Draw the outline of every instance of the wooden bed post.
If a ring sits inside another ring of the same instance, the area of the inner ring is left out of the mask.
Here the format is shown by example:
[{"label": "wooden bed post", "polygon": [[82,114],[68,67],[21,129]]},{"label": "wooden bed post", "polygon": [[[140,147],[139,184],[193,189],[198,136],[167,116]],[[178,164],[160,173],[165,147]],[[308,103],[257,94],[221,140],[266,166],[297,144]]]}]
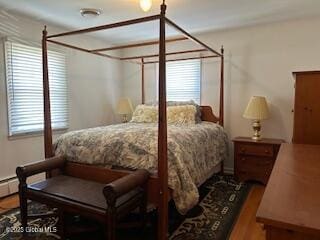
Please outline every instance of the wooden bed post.
[{"label": "wooden bed post", "polygon": [[141,88],[142,92],[141,92],[142,94],[142,104],[145,104],[145,69],[144,58],[141,58],[141,86],[142,90]]},{"label": "wooden bed post", "polygon": [[222,126],[224,126],[224,49],[222,45],[221,50],[221,67],[220,90],[220,98],[219,115],[219,124]]},{"label": "wooden bed post", "polygon": [[168,172],[167,149],[167,127],[166,104],[166,41],[166,16],[165,18],[166,10],[166,6],[164,0],[161,6],[160,23],[160,33],[159,56],[159,115],[158,138],[158,166],[159,188],[159,195],[158,218],[158,240],[166,240],[168,232]]},{"label": "wooden bed post", "polygon": [[54,156],[53,152],[52,143],[52,133],[51,120],[50,99],[49,81],[48,66],[47,42],[47,34],[46,25],[43,31],[42,42],[42,50],[43,72],[43,90],[44,112],[44,136],[45,154],[45,158],[50,158]]},{"label": "wooden bed post", "polygon": [[[221,50],[221,70],[220,87],[220,98],[219,115],[219,123],[223,128],[224,126],[224,49],[222,45]],[[224,174],[224,161],[222,161],[221,164],[221,173]]]}]

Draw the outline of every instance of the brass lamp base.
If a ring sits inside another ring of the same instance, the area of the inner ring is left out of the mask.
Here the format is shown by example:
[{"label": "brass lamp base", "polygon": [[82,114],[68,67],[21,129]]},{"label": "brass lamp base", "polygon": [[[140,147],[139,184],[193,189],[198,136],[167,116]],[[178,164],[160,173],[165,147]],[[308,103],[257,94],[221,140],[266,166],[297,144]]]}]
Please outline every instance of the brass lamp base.
[{"label": "brass lamp base", "polygon": [[261,129],[261,125],[260,120],[254,120],[253,124],[252,127],[253,125],[254,135],[252,137],[253,140],[257,141],[261,140],[261,136],[260,133]]}]

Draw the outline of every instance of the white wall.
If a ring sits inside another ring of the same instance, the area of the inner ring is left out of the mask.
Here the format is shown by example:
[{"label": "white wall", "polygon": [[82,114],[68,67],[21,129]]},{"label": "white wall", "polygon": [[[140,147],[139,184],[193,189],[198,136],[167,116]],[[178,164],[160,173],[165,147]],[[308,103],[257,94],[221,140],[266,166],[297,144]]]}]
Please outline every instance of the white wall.
[{"label": "white wall", "polygon": [[[226,77],[225,102],[225,128],[231,139],[236,136],[250,136],[252,132],[249,120],[242,118],[242,114],[251,96],[256,95],[262,95],[266,97],[269,103],[271,115],[269,119],[263,122],[263,137],[283,138],[290,143],[292,137],[293,119],[292,113],[294,97],[294,81],[292,71],[319,70],[320,66],[319,56],[320,50],[320,33],[316,30],[320,24],[320,18],[316,18],[268,24],[205,34],[197,37],[217,49],[224,45],[226,52],[225,73]],[[210,104],[218,114],[219,63],[214,60],[206,60],[203,64],[202,95],[202,104]],[[133,98],[135,103],[140,103],[140,72],[138,67],[125,65],[124,91],[128,97]],[[150,68],[146,74],[148,85],[146,94],[149,100],[156,96],[155,88],[154,69]],[[229,170],[233,168],[232,153],[226,165]],[[179,48],[184,47],[180,44]]]},{"label": "white wall", "polygon": [[[119,62],[69,49],[59,49],[66,52],[67,60],[67,77],[69,93],[69,109],[70,107],[69,120],[70,130],[97,126],[109,124],[119,121],[119,117],[114,113],[115,105],[121,94],[121,65]],[[6,178],[13,176],[15,173],[15,168],[19,165],[42,159],[44,155],[43,150],[43,136],[26,137],[22,138],[8,139],[7,103],[6,96],[5,71],[3,47],[1,45],[0,50],[0,180]],[[0,14],[0,37],[18,38],[28,42],[33,41],[40,43],[44,21],[35,21],[28,18],[9,14],[2,11]],[[106,43],[90,37],[76,36],[78,37],[67,41],[75,41],[82,46],[99,47],[106,46]],[[67,31],[48,25],[48,31],[52,34],[58,32]]]}]

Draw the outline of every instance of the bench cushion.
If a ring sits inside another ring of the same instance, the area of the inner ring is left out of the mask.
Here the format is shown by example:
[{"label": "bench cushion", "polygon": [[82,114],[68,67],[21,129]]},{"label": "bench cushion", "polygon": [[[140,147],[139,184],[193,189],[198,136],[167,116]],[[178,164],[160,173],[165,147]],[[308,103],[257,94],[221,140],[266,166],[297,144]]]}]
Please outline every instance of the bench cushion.
[{"label": "bench cushion", "polygon": [[[28,189],[41,192],[58,197],[62,199],[70,200],[75,202],[104,210],[107,210],[107,205],[106,200],[103,194],[103,189],[105,184],[73,177],[62,175],[56,176],[34,184],[28,185]],[[116,209],[122,205],[143,192],[142,188],[137,188],[118,198],[116,202]]]}]

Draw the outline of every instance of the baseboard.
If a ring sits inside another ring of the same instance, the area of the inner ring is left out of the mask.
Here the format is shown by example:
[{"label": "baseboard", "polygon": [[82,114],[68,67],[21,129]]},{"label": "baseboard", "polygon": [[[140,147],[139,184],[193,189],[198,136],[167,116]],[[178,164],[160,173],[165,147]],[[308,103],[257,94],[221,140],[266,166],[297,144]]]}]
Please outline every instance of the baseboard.
[{"label": "baseboard", "polygon": [[8,182],[4,182],[0,184],[0,198],[5,196],[9,195],[9,189]]},{"label": "baseboard", "polygon": [[234,174],[234,168],[226,167],[225,166],[224,171],[226,174]]},{"label": "baseboard", "polygon": [[[6,180],[2,180],[2,181],[0,185],[0,198],[8,196],[18,192],[18,186],[19,182],[17,178],[10,178]],[[41,181],[45,179],[45,173],[41,173],[30,177],[27,179],[27,183],[30,184]]]}]

